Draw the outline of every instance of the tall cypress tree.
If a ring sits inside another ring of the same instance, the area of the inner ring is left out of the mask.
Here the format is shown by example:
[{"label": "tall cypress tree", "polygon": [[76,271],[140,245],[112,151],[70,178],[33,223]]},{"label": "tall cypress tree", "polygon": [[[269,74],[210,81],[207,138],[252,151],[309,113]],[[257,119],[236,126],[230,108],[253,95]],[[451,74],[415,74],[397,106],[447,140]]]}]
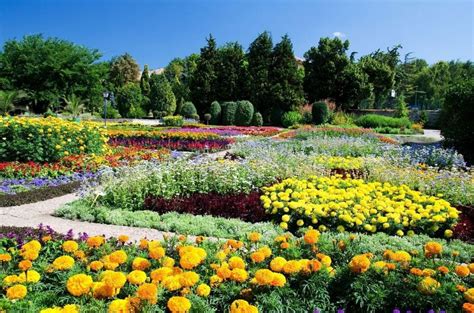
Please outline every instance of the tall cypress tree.
[{"label": "tall cypress tree", "polygon": [[231,101],[247,99],[245,84],[248,82],[245,64],[245,55],[241,45],[236,42],[229,43],[218,49],[218,61],[216,67],[216,94],[217,98],[214,100],[221,101]]},{"label": "tall cypress tree", "polygon": [[147,97],[149,97],[150,91],[150,79],[148,65],[145,65],[141,76],[140,83],[140,87],[143,95]]},{"label": "tall cypress tree", "polygon": [[155,74],[152,74],[150,80],[150,109],[154,111],[166,112],[166,114],[171,115],[175,114],[176,108],[176,99],[171,86],[167,79],[163,74],[159,75]]},{"label": "tall cypress tree", "polygon": [[271,35],[267,32],[263,32],[250,44],[247,55],[249,79],[249,98],[256,110],[265,115],[270,113],[272,104],[269,98],[271,91],[269,77],[269,73],[272,62],[272,53],[273,45]]},{"label": "tall cypress tree", "polygon": [[304,96],[301,76],[298,72],[298,65],[294,56],[292,43],[288,35],[284,35],[279,43],[275,45],[272,55],[272,65],[270,69],[269,78],[271,85],[271,91],[270,98],[273,105],[284,111],[289,111],[295,109],[304,103]]},{"label": "tall cypress tree", "polygon": [[190,86],[192,100],[196,107],[198,114],[202,114],[207,113],[211,103],[213,101],[217,98],[215,87],[216,75],[216,65],[218,58],[218,54],[216,46],[216,41],[211,34],[207,40],[207,45],[201,49],[201,53]]}]

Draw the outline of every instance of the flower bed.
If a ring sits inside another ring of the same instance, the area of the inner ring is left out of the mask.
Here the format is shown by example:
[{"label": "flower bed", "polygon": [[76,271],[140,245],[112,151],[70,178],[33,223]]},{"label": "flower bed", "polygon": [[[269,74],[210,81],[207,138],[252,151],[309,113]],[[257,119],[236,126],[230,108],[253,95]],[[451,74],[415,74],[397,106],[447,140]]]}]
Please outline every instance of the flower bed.
[{"label": "flower bed", "polygon": [[104,129],[94,124],[70,122],[62,119],[50,117],[46,118],[32,118],[10,117],[0,117],[0,161],[26,161],[45,162],[56,161],[68,155],[84,154],[101,154],[105,152],[107,139]]},{"label": "flower bed", "polygon": [[357,236],[347,235],[337,238],[336,245],[315,230],[310,230],[301,239],[287,235],[264,239],[260,233],[250,233],[240,241],[211,242],[199,236],[193,243],[184,237],[166,239],[162,242],[143,240],[137,245],[129,244],[127,235],[106,241],[102,236],[86,237],[79,241],[55,239],[49,236],[27,242],[17,249],[18,243],[14,240],[0,240],[1,267],[6,276],[2,277],[3,296],[0,300],[0,308],[7,311],[50,312],[46,308],[63,308],[73,312],[107,311],[112,312],[181,312],[272,312],[287,307],[290,302],[294,312],[311,312],[317,309],[328,313],[342,307],[349,312],[365,312],[375,310],[387,312],[395,308],[417,311],[436,310],[458,311],[474,302],[474,290],[471,286],[474,264],[463,264],[459,253],[449,253],[449,247],[430,241],[421,242],[410,251],[398,250],[387,250],[382,253],[358,252],[361,242]]},{"label": "flower bed", "polygon": [[388,183],[381,184],[377,182],[367,183],[359,179],[345,179],[335,176],[329,177],[313,177],[307,180],[287,179],[270,187],[263,188],[265,194],[261,198],[264,207],[280,225],[284,229],[296,230],[300,227],[311,225],[318,228],[322,231],[329,229],[348,230],[373,233],[380,231],[395,235],[402,236],[406,234],[422,233],[432,235],[451,237],[453,233],[451,229],[458,220],[459,212],[446,201],[436,197],[428,196],[404,186],[395,186]]},{"label": "flower bed", "polygon": [[167,199],[160,197],[149,196],[145,198],[144,209],[157,212],[161,214],[169,212],[186,213],[197,215],[209,215],[230,218],[239,218],[245,221],[252,222],[260,222],[268,219],[260,203],[260,193],[256,191],[246,194],[220,194],[211,192],[209,193],[196,193],[186,197],[174,197],[171,199]]},{"label": "flower bed", "polygon": [[151,149],[165,148],[173,150],[186,151],[203,151],[212,152],[227,149],[232,142],[235,142],[231,139],[226,138],[209,140],[207,139],[200,140],[174,139],[159,139],[144,137],[129,137],[125,138],[111,138],[108,143],[112,146],[119,146],[132,147],[140,149]]}]

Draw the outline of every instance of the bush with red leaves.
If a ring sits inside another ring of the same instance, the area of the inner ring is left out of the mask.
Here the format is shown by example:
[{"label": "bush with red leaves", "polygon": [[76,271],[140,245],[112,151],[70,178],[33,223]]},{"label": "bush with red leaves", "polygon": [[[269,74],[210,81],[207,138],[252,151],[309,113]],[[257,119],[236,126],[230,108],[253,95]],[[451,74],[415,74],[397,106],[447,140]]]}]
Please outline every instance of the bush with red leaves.
[{"label": "bush with red leaves", "polygon": [[260,197],[260,192],[256,191],[249,194],[239,193],[240,194],[196,193],[188,197],[177,197],[170,199],[165,199],[161,197],[147,196],[143,205],[145,209],[161,213],[171,212],[186,213],[197,215],[209,215],[228,218],[237,218],[249,222],[259,222],[269,220],[261,204]]},{"label": "bush with red leaves", "polygon": [[474,207],[469,207],[461,206],[456,209],[461,210],[459,221],[456,225],[453,231],[455,236],[453,237],[461,240],[470,242],[474,242]]}]

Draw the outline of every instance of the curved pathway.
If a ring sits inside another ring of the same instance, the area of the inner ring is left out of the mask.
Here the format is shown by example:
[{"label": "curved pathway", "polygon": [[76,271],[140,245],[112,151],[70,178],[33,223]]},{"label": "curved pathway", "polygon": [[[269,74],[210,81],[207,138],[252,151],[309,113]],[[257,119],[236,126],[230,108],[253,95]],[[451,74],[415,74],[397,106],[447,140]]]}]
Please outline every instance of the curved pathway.
[{"label": "curved pathway", "polygon": [[0,226],[7,226],[30,227],[36,227],[40,224],[47,225],[59,233],[66,234],[71,228],[76,236],[80,232],[84,232],[90,235],[104,235],[107,237],[116,237],[123,234],[129,236],[131,240],[138,240],[145,237],[152,239],[162,240],[164,234],[174,235],[174,233],[168,233],[159,231],[154,229],[103,224],[70,220],[52,216],[55,210],[67,203],[79,198],[74,194],[69,194],[63,196],[35,203],[18,206],[8,207],[0,207]]}]

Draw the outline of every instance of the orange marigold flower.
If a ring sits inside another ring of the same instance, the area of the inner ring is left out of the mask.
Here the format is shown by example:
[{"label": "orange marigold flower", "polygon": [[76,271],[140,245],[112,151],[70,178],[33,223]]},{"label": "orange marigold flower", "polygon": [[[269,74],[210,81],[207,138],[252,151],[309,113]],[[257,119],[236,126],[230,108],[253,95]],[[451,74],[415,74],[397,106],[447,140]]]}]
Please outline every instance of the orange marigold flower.
[{"label": "orange marigold flower", "polygon": [[27,294],[27,288],[23,285],[19,284],[11,286],[7,289],[6,294],[7,298],[11,300],[16,300],[23,299]]},{"label": "orange marigold flower", "polygon": [[445,266],[439,266],[437,269],[440,273],[445,274],[449,273],[449,268],[448,268]]},{"label": "orange marigold flower", "polygon": [[463,307],[463,313],[474,313],[474,304],[468,303],[464,303],[462,309]]},{"label": "orange marigold flower", "polygon": [[460,277],[466,277],[470,275],[470,271],[468,267],[469,266],[463,265],[459,265],[455,267],[455,273]]},{"label": "orange marigold flower", "polygon": [[254,263],[259,263],[264,261],[265,260],[265,256],[263,252],[259,251],[254,251],[256,252],[251,253],[250,257]]},{"label": "orange marigold flower", "polygon": [[122,243],[127,243],[125,242],[129,241],[129,236],[125,235],[119,235],[117,239],[118,239],[118,241]]},{"label": "orange marigold flower", "polygon": [[121,250],[117,250],[109,254],[109,261],[113,263],[122,264],[126,262],[128,258],[128,257],[125,251]]},{"label": "orange marigold flower", "polygon": [[211,290],[210,286],[206,284],[200,284],[196,289],[196,294],[202,297],[206,297],[210,295]]},{"label": "orange marigold flower", "polygon": [[78,243],[72,240],[67,240],[69,241],[65,241],[62,245],[62,248],[65,252],[72,253],[76,251],[79,247]]},{"label": "orange marigold flower", "polygon": [[158,260],[164,257],[165,256],[165,252],[164,248],[160,247],[156,247],[149,250],[149,257],[153,259]]},{"label": "orange marigold flower", "polygon": [[132,263],[132,268],[135,270],[141,270],[143,271],[149,268],[151,265],[150,261],[144,258],[140,257],[135,257],[135,258]]},{"label": "orange marigold flower", "polygon": [[167,305],[167,306],[171,313],[185,313],[189,311],[191,307],[191,302],[186,298],[185,297],[173,296],[168,300]]},{"label": "orange marigold flower", "polygon": [[349,264],[349,266],[350,270],[354,273],[361,273],[366,272],[369,268],[371,263],[370,262],[369,257],[368,259],[366,255],[355,255],[351,260]]},{"label": "orange marigold flower", "polygon": [[78,297],[88,293],[92,287],[93,283],[92,277],[88,275],[82,274],[78,274],[72,276],[68,278],[66,285],[67,289],[71,295],[76,296]]},{"label": "orange marigold flower", "polygon": [[310,244],[315,244],[319,241],[320,233],[320,232],[314,229],[310,229],[305,233],[303,238],[304,238],[305,243]]},{"label": "orange marigold flower", "polygon": [[98,271],[102,269],[104,265],[101,261],[94,261],[89,264],[89,268],[94,271]]},{"label": "orange marigold flower", "polygon": [[432,241],[425,244],[424,248],[425,254],[425,256],[430,257],[436,255],[438,255],[442,253],[442,245],[436,242],[434,242]]},{"label": "orange marigold flower", "polygon": [[18,268],[23,271],[26,271],[32,267],[32,262],[29,260],[22,260],[24,261],[20,261],[18,265]]},{"label": "orange marigold flower", "polygon": [[138,287],[137,292],[137,296],[142,300],[148,301],[151,304],[156,304],[157,301],[158,289],[156,285],[152,283],[145,283]]},{"label": "orange marigold flower", "polygon": [[262,235],[260,233],[256,232],[252,232],[250,233],[249,233],[248,237],[251,242],[257,242],[261,240]]},{"label": "orange marigold flower", "polygon": [[94,237],[90,237],[86,240],[86,244],[91,248],[97,248],[101,246],[101,245],[105,243],[105,240],[103,236],[92,236]]},{"label": "orange marigold flower", "polygon": [[0,262],[7,262],[11,261],[12,258],[10,254],[6,253],[2,253],[1,255],[0,253]]}]

